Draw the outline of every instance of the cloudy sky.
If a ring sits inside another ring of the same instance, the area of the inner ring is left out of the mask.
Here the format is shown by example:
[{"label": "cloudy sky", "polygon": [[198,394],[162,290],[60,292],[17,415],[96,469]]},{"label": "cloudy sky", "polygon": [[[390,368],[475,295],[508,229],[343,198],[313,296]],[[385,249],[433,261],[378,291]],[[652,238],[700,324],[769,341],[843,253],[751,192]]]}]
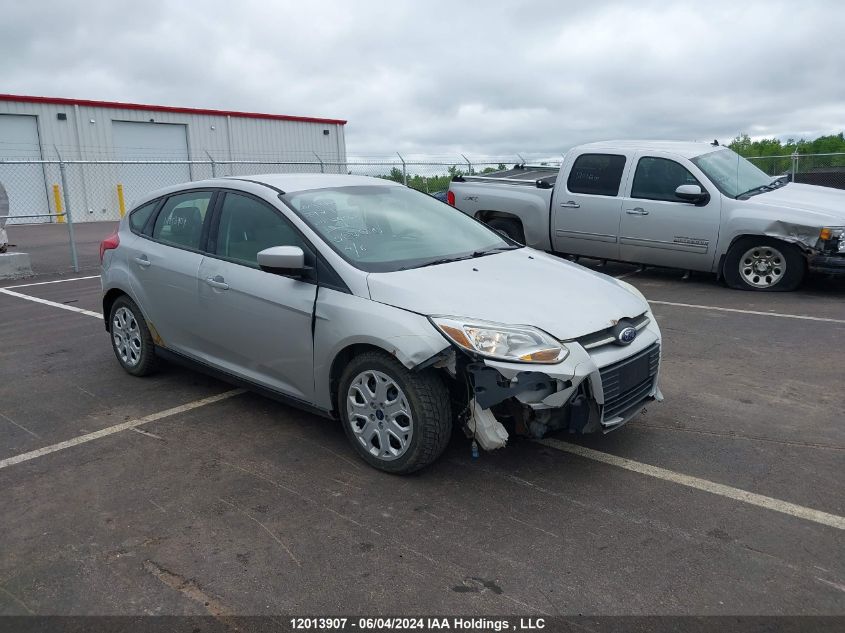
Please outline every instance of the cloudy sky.
[{"label": "cloudy sky", "polygon": [[348,118],[347,145],[350,155],[416,154],[555,155],[579,142],[612,138],[730,139],[742,131],[753,136],[808,137],[845,130],[845,6],[837,0],[812,2],[670,2],[530,1],[323,1],[124,2],[0,0],[0,92]]}]

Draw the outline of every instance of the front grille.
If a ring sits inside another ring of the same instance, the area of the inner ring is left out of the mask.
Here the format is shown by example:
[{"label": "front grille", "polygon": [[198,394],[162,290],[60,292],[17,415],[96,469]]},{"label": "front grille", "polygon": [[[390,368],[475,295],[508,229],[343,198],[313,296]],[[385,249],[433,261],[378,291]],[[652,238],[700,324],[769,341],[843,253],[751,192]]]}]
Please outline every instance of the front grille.
[{"label": "front grille", "polygon": [[660,345],[656,343],[635,355],[600,370],[604,395],[604,419],[609,420],[623,414],[646,398],[652,389],[659,365],[660,357]]},{"label": "front grille", "polygon": [[[612,326],[605,329],[581,337],[574,340],[588,350],[614,343],[616,339],[613,333],[615,326]],[[650,321],[646,312],[639,316],[631,319],[626,319],[634,327],[639,331],[646,327]]]}]

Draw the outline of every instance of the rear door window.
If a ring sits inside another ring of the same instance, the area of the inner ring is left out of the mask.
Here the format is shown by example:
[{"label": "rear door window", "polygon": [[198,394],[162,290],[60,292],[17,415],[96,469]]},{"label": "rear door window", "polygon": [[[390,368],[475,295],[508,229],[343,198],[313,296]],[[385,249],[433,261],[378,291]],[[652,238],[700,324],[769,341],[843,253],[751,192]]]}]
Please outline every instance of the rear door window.
[{"label": "rear door window", "polygon": [[626,162],[626,157],[622,155],[604,154],[597,154],[582,154],[576,159],[571,169],[567,183],[568,192],[575,193],[608,196],[618,196],[620,185]]},{"label": "rear door window", "polygon": [[208,211],[210,201],[213,193],[209,191],[189,192],[171,196],[166,200],[156,219],[152,237],[157,240],[172,245],[199,251],[201,245],[203,224]]},{"label": "rear door window", "polygon": [[673,160],[655,157],[643,157],[638,162],[631,190],[631,197],[633,198],[679,202],[684,202],[676,196],[675,191],[681,185],[702,185],[683,165]]}]

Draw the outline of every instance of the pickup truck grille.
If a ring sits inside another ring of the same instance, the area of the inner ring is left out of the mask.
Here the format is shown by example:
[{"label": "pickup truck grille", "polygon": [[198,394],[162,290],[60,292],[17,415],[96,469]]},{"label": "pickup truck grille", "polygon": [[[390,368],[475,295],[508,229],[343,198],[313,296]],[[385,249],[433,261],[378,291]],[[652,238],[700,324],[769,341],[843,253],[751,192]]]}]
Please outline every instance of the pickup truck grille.
[{"label": "pickup truck grille", "polygon": [[605,400],[603,418],[608,420],[621,415],[643,401],[651,391],[658,370],[660,358],[660,345],[656,343],[648,348],[628,358],[600,370]]}]

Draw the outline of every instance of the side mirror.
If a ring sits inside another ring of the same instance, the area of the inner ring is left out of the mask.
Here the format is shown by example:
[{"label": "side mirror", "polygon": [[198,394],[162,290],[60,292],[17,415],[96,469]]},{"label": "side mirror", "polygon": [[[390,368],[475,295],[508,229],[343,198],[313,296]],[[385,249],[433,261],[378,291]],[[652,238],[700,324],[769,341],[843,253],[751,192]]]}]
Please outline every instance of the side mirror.
[{"label": "side mirror", "polygon": [[285,276],[300,277],[306,269],[304,252],[302,248],[295,246],[275,246],[263,250],[257,253],[257,262],[262,271]]},{"label": "side mirror", "polygon": [[710,195],[705,191],[703,191],[699,185],[685,184],[676,188],[675,193],[676,197],[684,201],[693,203],[700,206],[706,204],[710,199]]}]

